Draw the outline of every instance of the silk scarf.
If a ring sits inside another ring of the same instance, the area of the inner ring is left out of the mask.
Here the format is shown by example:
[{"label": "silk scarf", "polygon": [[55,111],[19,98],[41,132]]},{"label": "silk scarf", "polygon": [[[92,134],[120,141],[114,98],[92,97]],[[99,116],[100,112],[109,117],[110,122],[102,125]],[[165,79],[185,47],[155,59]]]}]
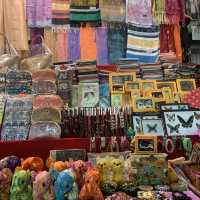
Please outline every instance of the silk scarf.
[{"label": "silk scarf", "polygon": [[126,22],[129,23],[139,24],[141,25],[148,26],[152,25],[152,1],[150,0],[137,0],[131,1],[133,0],[127,0],[126,18]]}]

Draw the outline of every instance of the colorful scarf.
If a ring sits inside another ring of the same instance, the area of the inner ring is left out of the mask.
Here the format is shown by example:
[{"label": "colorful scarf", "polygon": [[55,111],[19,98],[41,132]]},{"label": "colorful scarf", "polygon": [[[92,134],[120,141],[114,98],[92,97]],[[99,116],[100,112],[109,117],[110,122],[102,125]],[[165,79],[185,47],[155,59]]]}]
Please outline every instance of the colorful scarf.
[{"label": "colorful scarf", "polygon": [[98,27],[96,30],[96,36],[97,52],[97,64],[99,65],[108,64],[108,45],[107,43],[108,31],[106,27]]},{"label": "colorful scarf", "polygon": [[42,0],[44,1],[38,0],[27,0],[26,3],[26,12],[28,24],[29,27],[46,27],[51,25],[51,17],[52,19],[51,10],[51,0]]},{"label": "colorful scarf", "polygon": [[108,47],[109,63],[111,64],[115,64],[120,58],[124,58],[126,55],[127,36],[127,32],[126,27],[125,27],[122,25],[110,25],[108,29]]},{"label": "colorful scarf", "polygon": [[99,0],[99,7],[101,11],[102,21],[119,22],[124,22],[126,17],[126,0]]},{"label": "colorful scarf", "polygon": [[101,20],[101,18],[100,9],[70,9],[70,20],[72,23],[77,22],[100,22]]},{"label": "colorful scarf", "polygon": [[52,0],[52,23],[56,25],[64,25],[69,23],[69,17],[70,11],[69,13],[70,5],[70,1],[68,0]]},{"label": "colorful scarf", "polygon": [[183,20],[185,8],[185,1],[183,0],[166,0],[166,12],[167,22],[170,24],[178,24]]},{"label": "colorful scarf", "polygon": [[79,60],[80,58],[80,29],[78,28],[70,28],[69,32],[68,33],[68,48],[69,56],[69,60],[74,61]]},{"label": "colorful scarf", "polygon": [[81,60],[96,60],[96,46],[95,33],[95,29],[90,27],[81,27],[80,30],[80,46],[81,56]]},{"label": "colorful scarf", "polygon": [[152,1],[150,0],[137,0],[131,1],[133,0],[127,0],[126,20],[127,23],[139,24],[141,25],[148,26],[152,25],[152,11],[151,13],[152,7]]},{"label": "colorful scarf", "polygon": [[152,8],[153,18],[155,23],[160,24],[164,23],[166,21],[165,17],[166,18],[165,1],[166,0],[154,0],[152,1],[153,5],[153,10]]},{"label": "colorful scarf", "polygon": [[158,61],[159,57],[159,28],[157,27],[148,27],[148,28],[129,25],[128,28],[128,33],[127,52],[127,58],[132,58],[136,59],[141,62],[148,63],[154,63]]}]

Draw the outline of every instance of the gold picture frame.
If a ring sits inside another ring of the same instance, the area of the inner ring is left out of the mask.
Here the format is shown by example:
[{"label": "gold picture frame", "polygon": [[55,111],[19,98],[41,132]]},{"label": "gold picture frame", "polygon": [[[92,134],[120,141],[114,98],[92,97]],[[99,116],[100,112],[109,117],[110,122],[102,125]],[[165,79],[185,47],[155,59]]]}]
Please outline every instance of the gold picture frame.
[{"label": "gold picture frame", "polygon": [[157,80],[156,85],[157,83],[157,89],[168,88],[169,88],[173,91],[171,92],[177,92],[176,82],[174,81],[162,81],[158,82]]},{"label": "gold picture frame", "polygon": [[125,89],[124,85],[112,85],[111,92],[111,93],[115,94],[113,93],[120,94],[118,93],[124,94],[125,93]]},{"label": "gold picture frame", "polygon": [[124,103],[123,102],[123,94],[121,93],[114,93],[112,94],[111,95],[111,106],[114,107],[122,107]]},{"label": "gold picture frame", "polygon": [[140,81],[138,80],[134,81],[129,81],[125,82],[125,91],[130,92],[133,90],[135,91],[136,90],[140,90]]},{"label": "gold picture frame", "polygon": [[133,111],[136,112],[154,112],[155,110],[155,104],[153,98],[149,97],[141,97],[133,99]]},{"label": "gold picture frame", "polygon": [[164,99],[174,99],[174,95],[172,94],[174,94],[171,89],[172,88],[166,87],[165,89],[165,87],[160,90],[162,90]]},{"label": "gold picture frame", "polygon": [[164,99],[164,95],[162,90],[157,89],[155,90],[151,90],[147,92],[146,93],[147,97],[152,97],[154,99]]},{"label": "gold picture frame", "polygon": [[156,90],[157,89],[156,80],[140,80],[140,89],[142,92],[144,97],[146,95],[144,94],[150,90]]},{"label": "gold picture frame", "polygon": [[191,91],[196,89],[196,84],[195,79],[178,79],[176,80],[178,91],[178,92],[182,93],[186,93],[191,92]]},{"label": "gold picture frame", "polygon": [[136,135],[135,138],[135,154],[154,154],[158,152],[157,149],[157,136],[153,135]]}]

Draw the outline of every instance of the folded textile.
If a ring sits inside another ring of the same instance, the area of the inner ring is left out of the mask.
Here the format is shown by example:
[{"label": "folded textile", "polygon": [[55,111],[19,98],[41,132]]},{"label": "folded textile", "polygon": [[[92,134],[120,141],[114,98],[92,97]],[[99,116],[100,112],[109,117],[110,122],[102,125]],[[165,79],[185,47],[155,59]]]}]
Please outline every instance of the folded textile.
[{"label": "folded textile", "polygon": [[137,59],[141,62],[148,63],[154,63],[158,61],[159,57],[159,31],[159,27],[155,26],[150,27],[148,28],[144,27],[140,27],[129,24],[128,29],[128,33],[127,52],[127,58],[132,58]]},{"label": "folded textile", "polygon": [[107,37],[108,31],[106,27],[100,27],[96,28],[96,36],[97,52],[97,61],[98,65],[107,64],[108,64],[108,52]]},{"label": "folded textile", "polygon": [[126,13],[126,22],[129,23],[139,24],[144,26],[148,26],[152,25],[152,1],[150,0],[137,0],[131,1],[133,0],[127,0]]},{"label": "folded textile", "polygon": [[101,18],[100,9],[70,9],[70,21],[73,22],[94,22],[98,21],[97,22],[101,21]]},{"label": "folded textile", "polygon": [[70,13],[69,9],[70,11],[70,0],[52,0],[52,24],[58,25],[62,25],[69,24]]},{"label": "folded textile", "polygon": [[92,7],[97,6],[98,2],[97,0],[71,0],[71,2],[70,6],[73,7]]},{"label": "folded textile", "polygon": [[30,27],[46,27],[51,25],[51,20],[52,16],[51,9],[51,0],[42,0],[44,1],[38,0],[27,0],[26,3],[26,13],[28,25]]},{"label": "folded textile", "polygon": [[101,11],[102,21],[119,22],[124,22],[126,17],[126,0],[99,0],[99,7]]}]

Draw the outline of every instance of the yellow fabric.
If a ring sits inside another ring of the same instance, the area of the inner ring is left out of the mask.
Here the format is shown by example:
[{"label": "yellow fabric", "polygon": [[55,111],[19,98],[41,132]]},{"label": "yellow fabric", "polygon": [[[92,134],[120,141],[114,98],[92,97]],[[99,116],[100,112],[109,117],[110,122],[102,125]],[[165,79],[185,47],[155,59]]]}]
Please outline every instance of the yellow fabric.
[{"label": "yellow fabric", "polygon": [[63,11],[61,10],[67,11],[65,10],[70,8],[70,5],[69,4],[57,3],[52,3],[52,9],[55,10],[60,10]]}]

